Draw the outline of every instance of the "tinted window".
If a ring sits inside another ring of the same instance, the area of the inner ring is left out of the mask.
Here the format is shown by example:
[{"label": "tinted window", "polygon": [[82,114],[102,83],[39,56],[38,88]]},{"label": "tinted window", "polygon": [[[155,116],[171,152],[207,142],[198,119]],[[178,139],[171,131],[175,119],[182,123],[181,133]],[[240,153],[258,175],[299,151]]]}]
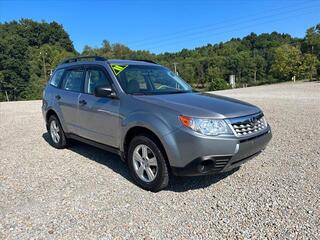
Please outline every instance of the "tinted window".
[{"label": "tinted window", "polygon": [[147,90],[147,87],[144,75],[142,74],[144,73],[138,70],[132,69],[131,71],[127,71],[126,74],[127,83],[128,85],[132,84],[132,81],[137,81],[140,90]]},{"label": "tinted window", "polygon": [[[192,88],[178,76],[169,70],[165,68],[160,66],[140,65],[111,65],[114,71],[115,75],[126,93],[135,94],[160,94],[188,92],[192,92]],[[119,68],[121,71],[116,72]]]},{"label": "tinted window", "polygon": [[87,70],[86,74],[85,85],[85,93],[92,94],[94,93],[95,87],[100,86],[111,87],[110,83],[107,78],[105,73],[101,70],[95,69],[91,69],[93,70]]},{"label": "tinted window", "polygon": [[60,69],[60,70],[55,71],[51,79],[50,80],[50,84],[53,86],[58,87],[60,83],[62,76],[64,72],[64,69]]},{"label": "tinted window", "polygon": [[67,71],[63,80],[62,88],[69,91],[80,92],[82,91],[83,81],[84,71],[82,70],[69,70],[71,71]]}]

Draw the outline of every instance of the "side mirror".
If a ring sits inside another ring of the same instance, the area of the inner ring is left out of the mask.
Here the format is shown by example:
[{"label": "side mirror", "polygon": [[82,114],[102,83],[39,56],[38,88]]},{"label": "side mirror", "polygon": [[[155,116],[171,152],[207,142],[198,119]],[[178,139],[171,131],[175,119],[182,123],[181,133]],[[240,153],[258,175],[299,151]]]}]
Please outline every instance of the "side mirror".
[{"label": "side mirror", "polygon": [[97,86],[94,91],[95,96],[99,97],[116,98],[117,98],[117,95],[116,94],[111,88],[103,86]]}]

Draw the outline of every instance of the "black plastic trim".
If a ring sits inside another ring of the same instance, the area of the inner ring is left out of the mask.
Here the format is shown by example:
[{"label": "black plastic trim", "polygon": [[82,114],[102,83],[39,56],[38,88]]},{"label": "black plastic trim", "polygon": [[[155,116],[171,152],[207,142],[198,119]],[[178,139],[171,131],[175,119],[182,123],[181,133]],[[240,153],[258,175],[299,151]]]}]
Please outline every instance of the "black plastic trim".
[{"label": "black plastic trim", "polygon": [[103,57],[99,56],[78,56],[80,57],[76,57],[63,60],[59,65],[62,64],[70,63],[75,62],[79,61],[77,60],[88,59],[94,59],[96,61],[107,61],[107,59]]},{"label": "black plastic trim", "polygon": [[124,161],[124,154],[120,149],[104,144],[91,140],[82,137],[72,133],[66,133],[66,137],[72,139],[85,143],[90,145],[107,151],[118,155],[122,158],[120,159]]},{"label": "black plastic trim", "polygon": [[155,64],[159,64],[156,62],[151,60],[143,59],[130,59],[133,61],[141,61]]},{"label": "black plastic trim", "polygon": [[[172,173],[177,176],[195,176],[213,174],[217,173],[222,171],[223,169],[229,162],[232,157],[228,155],[224,156],[216,156],[211,155],[207,156],[202,156],[195,159],[188,164],[184,167],[171,167]],[[210,164],[208,168],[201,169],[201,168],[204,164],[203,163],[207,161],[212,161],[213,163],[214,164]]]}]

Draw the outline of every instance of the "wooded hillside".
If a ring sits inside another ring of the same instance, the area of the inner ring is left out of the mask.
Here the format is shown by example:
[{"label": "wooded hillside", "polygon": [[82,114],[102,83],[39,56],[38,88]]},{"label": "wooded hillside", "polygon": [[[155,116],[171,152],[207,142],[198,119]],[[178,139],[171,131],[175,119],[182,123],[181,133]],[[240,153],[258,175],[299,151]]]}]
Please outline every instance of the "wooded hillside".
[{"label": "wooded hillside", "polygon": [[[156,61],[172,69],[176,68],[180,76],[196,87],[211,90],[224,89],[229,87],[227,80],[231,74],[235,75],[238,86],[243,84],[254,85],[291,80],[294,75],[298,79],[312,79],[319,78],[320,70],[319,66],[320,52],[320,24],[308,29],[304,38],[294,38],[288,34],[272,33],[257,34],[253,33],[241,39],[236,37],[225,43],[211,44],[191,50],[184,49],[176,53],[165,53],[157,55],[144,50],[135,51],[122,44],[112,44],[105,39],[100,48],[85,47],[81,55],[99,55],[108,58],[131,59],[148,59]],[[55,22],[37,22],[27,19],[0,24],[0,101],[6,100],[5,90],[10,100],[41,99],[42,90],[51,72],[61,60],[72,56],[79,55],[75,50],[68,34],[61,25]]]}]

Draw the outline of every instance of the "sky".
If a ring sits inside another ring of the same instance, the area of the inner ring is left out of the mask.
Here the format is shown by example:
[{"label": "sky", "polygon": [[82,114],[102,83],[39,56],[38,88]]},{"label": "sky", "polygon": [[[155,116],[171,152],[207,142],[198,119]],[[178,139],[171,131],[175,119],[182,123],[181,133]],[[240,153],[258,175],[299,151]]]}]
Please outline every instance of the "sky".
[{"label": "sky", "polygon": [[77,51],[81,52],[86,44],[92,47],[100,47],[103,40],[107,40],[113,43],[121,43],[135,50],[148,50],[154,53],[173,52],[179,51],[184,48],[191,49],[205,45],[228,41],[234,37],[243,37],[253,32],[258,33],[273,32],[288,33],[295,37],[304,37],[306,29],[320,22],[320,0],[289,0],[285,1],[277,0],[183,0],[161,0],[140,1],[90,0],[65,1],[61,0],[31,0],[27,1],[15,0],[0,0],[0,23],[27,18],[39,21],[55,21],[61,24],[69,34]]}]

